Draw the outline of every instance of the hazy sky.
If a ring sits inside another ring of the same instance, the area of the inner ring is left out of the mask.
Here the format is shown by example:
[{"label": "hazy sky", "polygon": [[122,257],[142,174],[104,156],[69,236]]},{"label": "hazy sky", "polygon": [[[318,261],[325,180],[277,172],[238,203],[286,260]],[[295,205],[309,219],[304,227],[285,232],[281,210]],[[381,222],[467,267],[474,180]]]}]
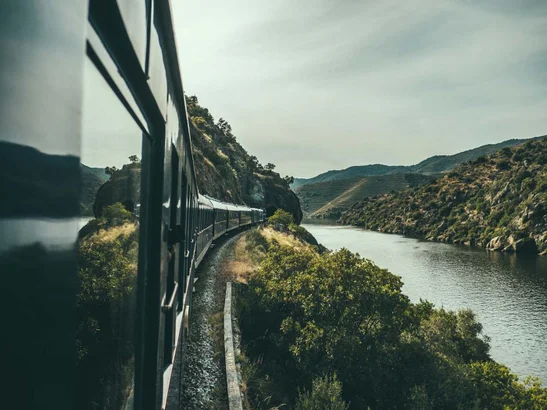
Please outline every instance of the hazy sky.
[{"label": "hazy sky", "polygon": [[216,120],[221,116],[228,120],[241,144],[264,163],[273,162],[281,174],[309,177],[330,169],[370,163],[412,164],[435,154],[450,154],[488,143],[547,134],[547,1],[383,0],[368,1],[346,0],[205,0],[197,2],[178,0],[172,3],[185,90],[189,94],[196,94],[203,105],[209,108]]}]

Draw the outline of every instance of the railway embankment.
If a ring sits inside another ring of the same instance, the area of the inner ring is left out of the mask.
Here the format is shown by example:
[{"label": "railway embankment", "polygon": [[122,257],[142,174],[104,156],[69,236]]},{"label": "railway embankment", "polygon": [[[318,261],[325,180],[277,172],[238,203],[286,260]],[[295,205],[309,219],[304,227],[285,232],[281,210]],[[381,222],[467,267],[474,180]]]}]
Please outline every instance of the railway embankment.
[{"label": "railway embankment", "polygon": [[425,301],[414,304],[402,292],[402,279],[347,250],[329,251],[321,247],[305,229],[292,224],[286,214],[276,213],[266,227],[249,231],[234,243],[232,257],[225,269],[233,283],[233,292],[236,350],[235,354],[241,377],[241,389],[244,395],[244,408],[252,409],[290,408],[294,409],[401,408],[547,408],[547,391],[537,379],[519,380],[507,367],[492,360],[489,354],[489,339],[482,332],[482,327],[471,310],[455,312],[436,307]]}]

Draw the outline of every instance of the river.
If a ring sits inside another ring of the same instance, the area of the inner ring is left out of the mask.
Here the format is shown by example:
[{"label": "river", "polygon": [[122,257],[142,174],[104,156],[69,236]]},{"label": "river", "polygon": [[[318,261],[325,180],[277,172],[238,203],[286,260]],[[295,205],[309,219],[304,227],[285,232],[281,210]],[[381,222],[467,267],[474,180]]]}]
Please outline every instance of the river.
[{"label": "river", "polygon": [[304,227],[313,234],[320,243],[332,250],[344,247],[374,262],[379,266],[401,276],[404,283],[403,292],[415,303],[422,298],[451,310],[471,308],[483,325],[483,332],[491,338],[491,355],[495,360],[508,366],[520,377],[528,375],[539,376],[547,386],[547,257],[509,255],[461,246],[430,242],[408,238],[398,235],[383,234],[347,226],[304,223]]}]

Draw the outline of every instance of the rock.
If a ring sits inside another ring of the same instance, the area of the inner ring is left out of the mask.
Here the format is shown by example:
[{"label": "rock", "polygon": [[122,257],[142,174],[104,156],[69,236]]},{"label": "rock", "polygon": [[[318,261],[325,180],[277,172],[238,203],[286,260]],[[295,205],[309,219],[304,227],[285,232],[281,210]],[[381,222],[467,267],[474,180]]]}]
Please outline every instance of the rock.
[{"label": "rock", "polygon": [[500,250],[504,248],[504,240],[502,236],[497,236],[490,240],[486,247],[487,249],[491,251],[495,251]]},{"label": "rock", "polygon": [[537,246],[535,240],[532,238],[523,238],[516,240],[514,240],[513,236],[510,236],[510,240],[508,245],[503,249],[503,252],[513,253],[528,253],[533,254],[537,253]]}]

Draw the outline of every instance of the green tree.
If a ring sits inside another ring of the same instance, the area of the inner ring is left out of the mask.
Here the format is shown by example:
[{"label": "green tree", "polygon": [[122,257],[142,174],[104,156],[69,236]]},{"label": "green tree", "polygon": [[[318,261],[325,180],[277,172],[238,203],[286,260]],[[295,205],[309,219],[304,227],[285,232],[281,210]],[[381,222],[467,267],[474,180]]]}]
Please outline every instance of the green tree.
[{"label": "green tree", "polygon": [[268,218],[268,223],[281,230],[286,230],[293,222],[294,224],[294,219],[292,214],[282,209],[277,209],[273,215]]},{"label": "green tree", "polygon": [[114,166],[110,167],[105,167],[105,173],[110,176],[114,176],[119,170]]}]

